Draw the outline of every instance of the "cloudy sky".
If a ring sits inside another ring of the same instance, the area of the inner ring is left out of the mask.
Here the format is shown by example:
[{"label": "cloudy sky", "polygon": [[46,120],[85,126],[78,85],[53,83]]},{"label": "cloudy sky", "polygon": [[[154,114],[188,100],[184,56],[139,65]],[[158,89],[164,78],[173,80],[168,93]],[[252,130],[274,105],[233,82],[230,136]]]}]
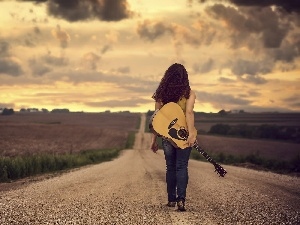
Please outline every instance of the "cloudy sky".
[{"label": "cloudy sky", "polygon": [[296,0],[138,0],[30,0],[25,1],[1,0],[0,8],[0,107],[8,107],[17,110],[24,108],[46,108],[50,110],[57,108],[68,108],[72,111],[99,112],[107,110],[114,111],[129,110],[133,112],[145,112],[155,107],[151,97],[166,69],[175,62],[183,63],[188,72],[191,85],[197,96],[195,111],[210,112],[217,112],[222,109],[228,110],[263,111],[300,111],[300,2]]}]

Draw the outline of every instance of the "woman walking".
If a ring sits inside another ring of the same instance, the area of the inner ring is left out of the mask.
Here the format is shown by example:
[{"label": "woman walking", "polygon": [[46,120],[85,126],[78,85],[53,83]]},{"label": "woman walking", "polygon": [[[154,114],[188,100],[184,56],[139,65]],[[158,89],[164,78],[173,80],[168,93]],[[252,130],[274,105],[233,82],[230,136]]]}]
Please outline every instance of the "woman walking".
[{"label": "woman walking", "polygon": [[[175,147],[166,139],[162,139],[162,145],[166,162],[166,176],[168,199],[167,207],[175,207],[177,202],[178,211],[185,211],[186,192],[188,181],[188,162],[192,147],[196,140],[196,135],[194,132],[194,113],[193,111],[196,97],[195,93],[191,89],[189,84],[188,73],[183,65],[175,63],[167,69],[158,87],[152,97],[155,101],[155,110],[159,109],[164,105],[170,102],[175,102],[181,107],[185,114],[189,136],[187,141],[189,147],[182,149]],[[155,152],[158,150],[157,135],[153,133],[151,147],[152,151]]]}]

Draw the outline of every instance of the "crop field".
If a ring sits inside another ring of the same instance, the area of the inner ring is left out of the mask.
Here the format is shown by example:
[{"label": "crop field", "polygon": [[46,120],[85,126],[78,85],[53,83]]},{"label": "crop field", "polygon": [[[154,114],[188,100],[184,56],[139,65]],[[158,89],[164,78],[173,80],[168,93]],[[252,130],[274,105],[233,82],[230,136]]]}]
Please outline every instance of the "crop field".
[{"label": "crop field", "polygon": [[236,156],[245,156],[254,154],[263,158],[276,160],[289,161],[300,155],[300,144],[284,142],[266,140],[258,139],[250,139],[230,137],[217,136],[207,135],[199,135],[198,137],[199,145],[208,152],[215,154],[222,153],[228,154]]},{"label": "crop field", "polygon": [[260,125],[265,124],[283,126],[300,126],[300,113],[240,113],[223,115],[223,116],[216,113],[195,113],[195,125],[198,131],[208,132],[213,125],[220,123],[232,125],[242,124],[253,125]]},{"label": "crop field", "polygon": [[270,125],[293,127],[300,127],[300,113],[244,113],[221,115],[213,113],[211,114],[195,113],[195,126],[200,134],[199,137],[199,143],[210,152],[217,153],[223,152],[227,154],[238,155],[242,155],[257,154],[264,158],[282,160],[288,161],[300,155],[300,143],[290,143],[277,140],[255,139],[251,139],[232,137],[216,136],[206,135],[212,126],[216,124],[227,124],[231,126],[241,124],[245,124],[251,126],[257,126],[265,124]]},{"label": "crop field", "polygon": [[40,153],[68,153],[79,152],[84,150],[101,149],[124,148],[128,137],[129,133],[136,131],[139,126],[140,114],[128,113],[124,112],[122,113],[18,113],[8,116],[0,116],[0,156],[17,156],[30,155]]},{"label": "crop field", "polygon": [[[53,155],[78,153],[88,150],[111,149],[125,149],[130,134],[138,130],[140,121],[140,113],[131,113],[123,112],[121,113],[18,113],[8,116],[0,116],[0,157],[29,156],[48,153]],[[244,163],[238,157],[230,161],[231,157],[228,161],[228,156],[240,157],[246,157],[250,156],[251,160],[262,164],[261,157],[266,165],[277,166],[278,162],[285,162],[285,165],[280,167],[287,168],[291,161],[293,161],[292,165],[297,165],[300,160],[300,144],[291,142],[273,139],[254,139],[235,137],[216,135],[209,135],[208,131],[216,124],[230,124],[231,126],[239,124],[255,125],[268,124],[293,127],[300,127],[300,114],[265,113],[255,114],[246,113],[226,115],[195,113],[195,125],[198,131],[198,140],[200,145],[209,153],[218,160],[225,163]],[[151,115],[148,112],[146,128]],[[225,154],[225,160],[222,161],[220,154]],[[277,162],[269,162],[264,160],[274,160]]]},{"label": "crop field", "polygon": [[[288,165],[291,160],[300,160],[300,144],[291,142],[273,139],[253,139],[237,137],[217,135],[210,135],[209,132],[212,126],[219,124],[227,124],[231,126],[242,124],[251,126],[270,125],[294,127],[299,131],[300,123],[300,113],[243,113],[222,115],[215,113],[195,113],[195,126],[198,131],[198,142],[203,149],[214,156],[221,154],[230,155],[237,157],[246,157],[250,155],[254,155],[265,160],[274,160],[277,162],[286,162]],[[148,112],[148,121],[152,114]]]}]

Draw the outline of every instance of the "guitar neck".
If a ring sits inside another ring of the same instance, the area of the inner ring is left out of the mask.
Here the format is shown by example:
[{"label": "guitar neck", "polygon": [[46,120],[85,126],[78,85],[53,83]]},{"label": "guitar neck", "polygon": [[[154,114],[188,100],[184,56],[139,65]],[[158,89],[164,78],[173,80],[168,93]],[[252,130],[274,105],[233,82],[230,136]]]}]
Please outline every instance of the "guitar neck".
[{"label": "guitar neck", "polygon": [[197,142],[192,146],[197,150],[197,151],[205,157],[207,161],[208,161],[214,165],[217,163],[199,146]]}]

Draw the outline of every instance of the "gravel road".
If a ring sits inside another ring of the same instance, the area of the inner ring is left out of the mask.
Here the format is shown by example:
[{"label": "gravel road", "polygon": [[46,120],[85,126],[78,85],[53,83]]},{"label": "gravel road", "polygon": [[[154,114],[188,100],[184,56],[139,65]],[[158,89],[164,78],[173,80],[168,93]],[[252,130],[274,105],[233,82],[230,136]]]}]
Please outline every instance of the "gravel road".
[{"label": "gravel road", "polygon": [[112,161],[86,167],[48,179],[31,183],[9,191],[0,191],[0,224],[129,224],[134,224],[138,225],[147,224],[155,225],[174,224],[184,225],[189,224],[282,224],[300,224],[300,178],[224,165],[228,172],[225,178],[218,177],[210,163],[190,160],[189,167],[189,184],[187,192],[187,212],[179,212],[174,208],[165,207],[166,201],[165,164],[162,149],[156,155],[149,150],[150,142],[150,134],[143,133],[145,117],[143,114],[140,132],[137,134],[134,149],[124,150],[118,158]]}]

